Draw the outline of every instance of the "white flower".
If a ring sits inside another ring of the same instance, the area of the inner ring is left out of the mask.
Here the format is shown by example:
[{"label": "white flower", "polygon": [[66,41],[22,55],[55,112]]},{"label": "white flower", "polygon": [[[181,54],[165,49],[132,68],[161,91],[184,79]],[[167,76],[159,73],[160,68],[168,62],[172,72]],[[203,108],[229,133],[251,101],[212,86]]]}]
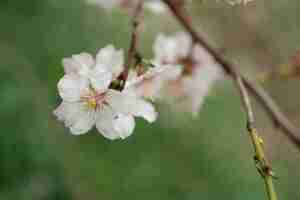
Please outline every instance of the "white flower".
[{"label": "white flower", "polygon": [[155,56],[155,61],[157,64],[162,66],[167,64],[169,67],[178,65],[182,65],[181,75],[174,79],[169,79],[160,90],[160,98],[166,100],[171,103],[176,105],[176,108],[182,108],[195,114],[199,111],[204,101],[204,98],[208,95],[210,90],[216,81],[222,76],[222,72],[217,64],[207,51],[198,45],[193,46],[192,41],[188,34],[181,32],[168,37],[162,34],[159,35],[156,40],[153,47]]},{"label": "white flower", "polygon": [[180,76],[182,69],[183,68],[179,65],[173,66],[175,65],[158,65],[153,68],[148,69],[143,75],[139,76],[137,74],[135,71],[130,71],[129,77],[127,82],[126,85],[126,90],[134,90],[136,94],[147,99],[155,100],[160,97],[161,93],[161,90],[164,85],[165,84],[170,81],[175,80]]},{"label": "white flower", "polygon": [[154,59],[156,63],[163,64],[174,64],[178,63],[178,60],[181,60],[187,58],[190,53],[192,49],[192,41],[188,34],[183,32],[178,32],[171,36],[167,36],[163,34],[159,34],[156,39],[154,43],[153,48],[155,59]]},{"label": "white flower", "polygon": [[[129,9],[132,9],[137,4],[139,0],[86,0],[87,3],[93,5],[97,5],[102,7],[106,9],[112,9],[118,7]],[[160,0],[144,0],[145,2],[144,7],[145,5],[145,8],[152,12],[156,14],[160,14],[165,12],[167,10],[167,6]]]},{"label": "white flower", "polygon": [[145,8],[146,8],[150,11],[151,11],[156,14],[158,14],[165,13],[168,9],[166,5],[162,2],[160,1],[162,0],[149,0],[145,2]]},{"label": "white flower", "polygon": [[111,9],[117,6],[119,6],[119,5],[121,2],[121,0],[86,0],[87,3],[93,5],[98,5],[106,9]]},{"label": "white flower", "polygon": [[97,74],[93,74],[93,72],[110,72],[114,80],[123,70],[124,66],[124,55],[122,50],[116,50],[113,45],[109,45],[104,48],[100,49],[95,60],[89,53],[81,53],[73,56],[69,58],[64,58],[62,62],[64,68],[65,74],[79,74],[79,75],[91,78],[91,76],[97,76]]},{"label": "white flower", "polygon": [[217,80],[221,79],[223,73],[220,67],[202,47],[196,46],[194,51],[195,55],[195,59],[198,59],[197,64],[200,67],[196,67],[191,75],[182,76],[182,93],[181,95],[186,97],[182,103],[183,109],[187,110],[191,112],[195,115],[198,113],[205,100],[205,97],[209,95],[209,93]]},{"label": "white flower", "polygon": [[77,135],[85,133],[91,129],[95,125],[98,130],[105,137],[109,139],[125,138],[132,134],[135,126],[135,122],[134,117],[142,117],[151,122],[155,121],[157,114],[153,106],[149,103],[135,94],[133,90],[129,92],[124,90],[122,92],[109,88],[111,83],[123,70],[123,52],[115,50],[113,46],[110,45],[98,51],[95,61],[91,55],[86,53],[82,53],[63,60],[64,67],[66,75],[59,81],[58,86],[59,93],[63,101],[54,112],[54,115],[68,127],[73,134]]},{"label": "white flower", "polygon": [[232,6],[243,4],[244,5],[249,4],[247,3],[254,1],[252,0],[222,0],[224,1]]}]

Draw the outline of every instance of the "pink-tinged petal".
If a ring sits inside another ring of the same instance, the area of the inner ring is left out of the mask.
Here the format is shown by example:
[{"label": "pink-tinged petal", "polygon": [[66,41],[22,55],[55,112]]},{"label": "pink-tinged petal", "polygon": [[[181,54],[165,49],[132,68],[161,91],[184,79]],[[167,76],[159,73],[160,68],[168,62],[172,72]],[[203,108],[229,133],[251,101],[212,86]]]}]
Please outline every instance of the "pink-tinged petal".
[{"label": "pink-tinged petal", "polygon": [[161,95],[160,93],[163,86],[168,83],[168,81],[177,79],[181,74],[182,70],[182,67],[178,65],[157,65],[156,67],[152,68],[151,68],[144,74],[138,77],[134,77],[128,80],[125,89],[134,92],[139,96],[150,99],[154,100]]},{"label": "pink-tinged petal", "polygon": [[157,113],[151,103],[148,102],[138,97],[130,92],[125,92],[127,91],[121,92],[114,90],[109,90],[106,96],[106,100],[109,105],[115,110],[118,112],[129,115],[133,115],[138,117],[142,117],[148,121],[149,122],[153,122],[155,121],[157,117]]},{"label": "pink-tinged petal", "polygon": [[183,81],[183,85],[184,93],[186,96],[186,101],[185,103],[188,111],[192,112],[194,115],[198,115],[197,114],[201,108],[205,100],[205,99],[209,94],[216,81],[220,79],[222,73],[219,67],[215,65],[202,65],[204,66],[199,66],[194,72],[194,74],[190,77],[186,77]]},{"label": "pink-tinged petal", "polygon": [[114,78],[115,78],[120,75],[120,74],[124,69],[124,58],[123,51],[121,50],[116,50],[113,45],[109,45],[104,48],[100,49],[96,57],[96,68],[100,68],[98,69],[103,70],[109,71],[112,73]]},{"label": "pink-tinged petal", "polygon": [[88,79],[85,78],[74,74],[68,74],[62,77],[58,83],[58,90],[60,95],[63,100],[71,102],[79,101],[80,100],[83,93],[87,90],[88,90],[89,83]]},{"label": "pink-tinged petal", "polygon": [[173,65],[167,64],[169,65],[161,65],[163,66],[153,68],[153,72],[152,72],[158,79],[162,79],[164,81],[168,81],[177,79],[181,75],[183,70],[183,66],[179,65]]}]

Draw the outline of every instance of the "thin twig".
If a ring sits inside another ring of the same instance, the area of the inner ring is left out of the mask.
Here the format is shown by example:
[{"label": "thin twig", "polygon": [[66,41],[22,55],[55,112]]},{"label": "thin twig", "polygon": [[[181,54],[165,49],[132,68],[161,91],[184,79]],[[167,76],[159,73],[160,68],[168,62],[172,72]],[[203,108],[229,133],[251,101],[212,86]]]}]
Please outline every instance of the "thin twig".
[{"label": "thin twig", "polygon": [[288,138],[298,149],[299,151],[300,143],[300,139],[298,135],[300,132],[300,130],[296,127],[290,121],[280,109],[279,107],[270,96],[266,93],[264,89],[255,82],[249,79],[245,78],[243,78],[244,83],[251,93],[252,93],[265,109],[269,115],[270,116],[271,116],[276,126],[277,126],[283,130],[285,134]]},{"label": "thin twig", "polygon": [[220,54],[211,46],[209,44],[193,27],[191,22],[191,18],[185,13],[182,7],[178,7],[172,0],[163,0],[170,9],[174,15],[191,36],[194,41],[206,49],[214,58],[220,65],[224,70],[226,72],[234,78],[236,74],[241,77],[242,81],[249,90],[256,98],[261,104],[265,109],[271,118],[276,124],[280,128],[284,131],[283,132],[294,145],[300,150],[300,130],[294,126],[286,116],[281,111],[278,106],[266,92],[258,85],[254,82],[237,72],[233,64],[227,60]]},{"label": "thin twig", "polygon": [[247,114],[247,129],[251,139],[255,152],[254,160],[258,171],[264,180],[266,188],[267,193],[269,200],[277,200],[277,196],[275,190],[275,188],[273,182],[273,178],[274,174],[272,171],[271,165],[270,165],[265,156],[262,139],[260,137],[255,127],[255,120],[248,92],[241,77],[237,74],[235,76],[235,81],[239,90],[242,101],[245,111]]},{"label": "thin twig", "polygon": [[141,0],[142,1],[138,1],[135,8],[134,7],[132,24],[133,28],[132,32],[131,37],[130,47],[128,51],[128,56],[127,61],[125,65],[125,69],[123,73],[121,78],[123,82],[123,86],[122,86],[123,88],[128,77],[129,71],[133,64],[134,64],[135,56],[137,53],[137,49],[139,37],[139,26],[141,22],[142,17],[143,5],[143,1]]}]

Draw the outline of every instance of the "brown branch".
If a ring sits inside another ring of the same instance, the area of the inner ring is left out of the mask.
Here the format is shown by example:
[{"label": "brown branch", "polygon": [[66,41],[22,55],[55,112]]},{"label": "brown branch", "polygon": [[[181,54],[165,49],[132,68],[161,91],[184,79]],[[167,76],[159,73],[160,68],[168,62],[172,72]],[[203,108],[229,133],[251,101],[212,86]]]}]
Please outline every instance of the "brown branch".
[{"label": "brown branch", "polygon": [[128,77],[129,71],[135,62],[134,63],[135,57],[136,53],[137,55],[137,51],[139,36],[139,26],[141,22],[142,17],[143,5],[143,1],[141,0],[142,1],[138,1],[135,8],[134,9],[133,14],[133,18],[132,25],[133,29],[132,31],[131,38],[130,47],[128,51],[128,56],[127,61],[125,65],[125,69],[123,73],[121,74],[121,78],[123,82],[122,89],[125,85],[125,83]]},{"label": "brown branch", "polygon": [[292,123],[290,121],[280,109],[279,107],[270,96],[266,93],[264,89],[256,83],[256,82],[246,78],[243,78],[244,83],[249,90],[256,98],[265,109],[274,122],[276,126],[277,126],[283,130],[283,132],[294,145],[299,149],[300,145],[300,140],[299,136],[300,130]]},{"label": "brown branch", "polygon": [[285,114],[281,112],[278,106],[266,92],[258,85],[254,82],[239,73],[234,66],[234,64],[230,62],[226,59],[220,54],[211,46],[209,44],[193,27],[191,22],[191,18],[186,14],[182,7],[178,7],[172,0],[163,0],[170,9],[173,14],[181,24],[191,36],[194,41],[203,47],[213,56],[216,61],[224,70],[226,72],[235,79],[238,75],[242,81],[249,90],[256,98],[261,104],[265,109],[271,118],[278,126],[293,144],[300,150],[300,130],[293,125],[290,121],[285,115]]}]

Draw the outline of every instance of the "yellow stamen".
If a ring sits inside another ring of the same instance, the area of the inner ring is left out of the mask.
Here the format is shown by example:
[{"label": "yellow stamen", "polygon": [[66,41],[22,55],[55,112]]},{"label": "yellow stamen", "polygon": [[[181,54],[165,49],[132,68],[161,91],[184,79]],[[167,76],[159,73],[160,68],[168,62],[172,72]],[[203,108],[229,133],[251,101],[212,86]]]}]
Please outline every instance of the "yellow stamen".
[{"label": "yellow stamen", "polygon": [[97,103],[96,99],[89,99],[87,102],[88,107],[92,109],[96,109],[97,105]]}]

